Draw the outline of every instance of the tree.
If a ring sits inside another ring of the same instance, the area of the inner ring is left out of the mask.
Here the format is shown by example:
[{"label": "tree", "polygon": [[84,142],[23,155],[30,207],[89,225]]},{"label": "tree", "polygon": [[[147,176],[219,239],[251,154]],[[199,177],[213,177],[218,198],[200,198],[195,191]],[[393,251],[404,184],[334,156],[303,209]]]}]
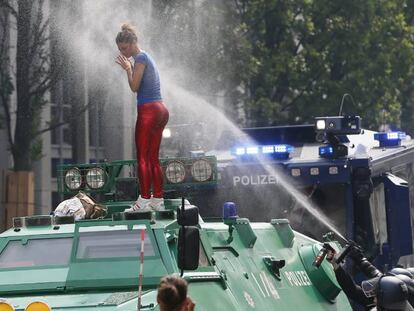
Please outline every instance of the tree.
[{"label": "tree", "polygon": [[[414,93],[414,87],[413,83],[411,83],[414,79],[414,73],[412,63],[412,58],[408,57],[407,62],[411,62],[411,64],[408,64],[407,68],[409,72],[407,79],[404,81],[403,86],[401,90],[400,96],[401,100],[401,128],[408,132],[412,135],[414,135],[414,102],[412,98]],[[410,29],[412,31],[414,24],[414,3],[412,0],[408,0],[404,8],[404,21],[405,27]],[[413,40],[409,40],[405,39],[405,44],[408,45],[412,44]],[[406,57],[405,55],[401,57]]]},{"label": "tree", "polygon": [[[239,119],[238,111],[243,110],[245,117],[243,126],[262,126],[311,122],[315,116],[338,114],[342,97],[346,93],[352,94],[344,103],[342,113],[361,114],[364,127],[375,129],[386,123],[414,130],[414,112],[412,99],[412,66],[414,58],[413,37],[413,10],[409,0],[380,1],[372,0],[363,1],[353,0],[345,2],[338,0],[254,0],[173,2],[162,0],[152,1],[154,18],[161,23],[154,41],[155,49],[169,51],[167,58],[171,60],[171,67],[187,68],[189,78],[183,79],[185,85],[200,94],[224,94],[227,105],[226,114]],[[155,45],[162,42],[162,46]]]},{"label": "tree", "polygon": [[339,0],[324,0],[320,1],[304,0],[285,1],[281,0],[235,0],[246,31],[246,38],[252,45],[252,52],[249,62],[242,68],[245,72],[243,84],[247,86],[248,92],[245,107],[249,125],[259,126],[311,121],[317,115],[338,114],[340,101],[344,93],[351,93],[356,102],[347,102],[344,107],[347,113],[359,114],[364,117],[364,127],[375,128],[384,123],[391,123],[399,126],[401,118],[400,113],[401,107],[408,109],[412,104],[406,101],[411,89],[412,68],[414,53],[412,36],[413,29],[407,16],[407,0],[384,1],[369,0],[365,1],[352,0],[344,2]]},{"label": "tree", "polygon": [[[41,156],[42,142],[39,135],[60,125],[55,122],[47,128],[41,128],[40,123],[42,109],[47,102],[45,95],[52,85],[57,72],[57,66],[51,66],[48,31],[49,21],[44,17],[43,12],[44,0],[35,1],[29,0],[0,0],[0,8],[2,9],[1,20],[2,39],[0,49],[0,98],[4,113],[4,121],[8,137],[9,146],[14,160],[14,170],[32,170],[32,161],[37,159]],[[9,54],[13,45],[10,41],[10,26],[15,24],[17,36],[15,47],[15,55],[11,56]],[[9,97],[16,90],[16,106],[12,105]],[[15,69],[12,65],[12,56],[15,60]],[[16,120],[13,126],[13,119]]]},{"label": "tree", "polygon": [[243,35],[245,31],[238,15],[234,2],[217,0],[189,1],[176,1],[154,0],[152,4],[153,20],[159,23],[156,27],[152,27],[153,37],[151,44],[155,51],[165,51],[164,59],[168,59],[170,68],[180,68],[176,78],[187,88],[214,104],[216,97],[224,97],[226,102],[225,114],[236,120],[240,117],[239,110],[243,97],[241,85],[244,72],[240,70],[249,59],[249,44]]}]

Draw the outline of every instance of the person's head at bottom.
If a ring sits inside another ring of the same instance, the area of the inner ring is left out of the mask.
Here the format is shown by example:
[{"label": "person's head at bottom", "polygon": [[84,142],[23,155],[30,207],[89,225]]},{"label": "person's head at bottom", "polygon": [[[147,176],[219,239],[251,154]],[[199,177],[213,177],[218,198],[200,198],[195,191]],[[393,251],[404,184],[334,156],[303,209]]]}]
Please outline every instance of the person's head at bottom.
[{"label": "person's head at bottom", "polygon": [[188,310],[191,300],[187,296],[187,283],[184,279],[177,276],[167,276],[162,278],[158,286],[157,301],[160,307],[160,311],[181,311]]},{"label": "person's head at bottom", "polygon": [[387,275],[379,278],[376,287],[376,295],[377,311],[388,311],[401,310],[414,311],[411,306],[407,301],[408,297],[408,289],[405,283],[401,280],[391,275]]}]

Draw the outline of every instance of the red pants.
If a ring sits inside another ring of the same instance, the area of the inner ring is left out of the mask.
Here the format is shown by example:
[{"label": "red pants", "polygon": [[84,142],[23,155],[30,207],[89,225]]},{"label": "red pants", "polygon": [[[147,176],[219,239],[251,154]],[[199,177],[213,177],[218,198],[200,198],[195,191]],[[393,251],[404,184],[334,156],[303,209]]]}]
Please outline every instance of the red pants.
[{"label": "red pants", "polygon": [[169,112],[162,102],[152,102],[138,106],[138,113],[135,130],[135,136],[137,160],[137,169],[139,181],[141,197],[147,199],[151,197],[151,183],[153,187],[153,196],[157,198],[163,198],[163,178],[162,171],[159,160],[159,151],[163,130],[167,123],[169,118]]}]

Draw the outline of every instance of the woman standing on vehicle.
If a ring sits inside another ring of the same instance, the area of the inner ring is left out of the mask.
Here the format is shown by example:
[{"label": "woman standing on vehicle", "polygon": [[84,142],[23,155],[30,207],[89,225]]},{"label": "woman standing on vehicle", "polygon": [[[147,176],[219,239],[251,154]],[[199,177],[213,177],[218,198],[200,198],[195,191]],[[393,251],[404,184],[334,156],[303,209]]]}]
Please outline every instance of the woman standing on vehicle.
[{"label": "woman standing on vehicle", "polygon": [[[169,113],[162,100],[160,88],[160,82],[158,70],[154,61],[148,53],[140,49],[136,32],[132,26],[128,24],[124,24],[116,37],[116,41],[120,54],[117,58],[116,61],[126,72],[129,85],[132,92],[137,93],[137,110],[138,114],[136,122],[135,133],[135,138],[137,161],[137,168],[140,190],[140,195],[134,205],[125,211],[141,211],[160,210],[164,209],[163,194],[163,180],[162,171],[159,160],[159,150],[162,137],[162,133],[168,121]],[[132,57],[134,60],[134,65],[128,60]],[[151,199],[151,184],[153,191],[153,196]]]}]

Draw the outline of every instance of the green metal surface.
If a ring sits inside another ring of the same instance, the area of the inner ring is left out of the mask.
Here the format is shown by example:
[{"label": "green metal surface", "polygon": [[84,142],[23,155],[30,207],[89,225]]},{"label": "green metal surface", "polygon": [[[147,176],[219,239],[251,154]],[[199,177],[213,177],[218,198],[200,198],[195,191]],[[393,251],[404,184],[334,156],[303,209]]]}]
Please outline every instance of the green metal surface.
[{"label": "green metal surface", "polygon": [[300,256],[307,273],[309,276],[312,282],[324,297],[332,302],[342,290],[337,282],[335,275],[328,263],[323,262],[319,268],[312,265],[313,260],[318,253],[322,247],[316,243],[312,245],[306,245],[301,247],[299,251]]},{"label": "green metal surface", "polygon": [[[196,310],[290,310],[293,303],[296,310],[352,310],[345,297],[336,284],[331,267],[325,263],[317,271],[311,264],[320,246],[314,241],[292,231],[286,221],[281,220],[283,230],[278,230],[274,220],[270,223],[250,223],[240,219],[241,228],[234,230],[232,243],[228,243],[228,226],[222,223],[200,223],[201,243],[204,259],[197,271],[184,273],[189,283],[190,296],[197,302]],[[12,303],[16,310],[22,310],[31,302],[39,299],[50,304],[54,310],[136,310],[139,266],[139,257],[86,259],[80,259],[76,256],[79,243],[79,238],[84,231],[97,233],[104,232],[115,232],[120,227],[130,230],[136,227],[145,229],[149,239],[156,248],[153,255],[144,259],[144,280],[143,310],[158,310],[156,303],[156,286],[163,275],[179,272],[176,261],[176,248],[178,227],[175,219],[150,221],[144,220],[113,221],[109,220],[82,221],[75,224],[61,225],[58,231],[49,226],[24,228],[17,232],[11,229],[0,236],[0,260],[7,241],[18,239],[22,240],[36,238],[50,239],[71,236],[73,240],[70,262],[65,267],[46,267],[11,269],[0,269],[0,297]],[[286,261],[278,277],[270,270],[266,262],[270,259]],[[137,236],[137,246],[141,242]]]},{"label": "green metal surface", "polygon": [[287,219],[274,219],[270,221],[272,222],[271,223],[278,233],[278,236],[281,240],[282,244],[286,247],[290,247],[293,245],[294,237],[294,233]]},{"label": "green metal surface", "polygon": [[249,220],[245,218],[239,218],[234,225],[239,235],[242,242],[245,247],[252,248],[254,245],[257,239],[257,237],[253,230],[252,229]]},{"label": "green metal surface", "polygon": [[[177,266],[178,227],[175,211],[182,206],[182,198],[165,200],[166,212],[149,214],[149,219],[131,219],[138,215],[123,214],[123,210],[133,204],[132,200],[117,201],[116,184],[118,179],[124,182],[121,170],[123,166],[134,166],[134,161],[115,161],[110,163],[61,166],[59,185],[61,191],[70,194],[63,184],[63,174],[67,169],[75,167],[86,170],[92,167],[103,167],[108,174],[107,185],[95,193],[104,193],[105,202],[100,202],[108,207],[107,219],[85,220],[70,224],[61,224],[71,219],[39,218],[33,217],[16,220],[16,227],[0,234],[0,298],[12,304],[17,311],[23,311],[29,303],[40,300],[48,303],[54,311],[74,310],[93,311],[107,310],[128,311],[137,310],[137,294],[140,265],[139,251],[141,243],[139,232],[145,230],[143,289],[141,310],[159,310],[156,300],[156,288],[161,277],[180,272]],[[186,271],[183,276],[189,283],[189,294],[196,303],[196,310],[277,310],[284,311],[353,310],[337,284],[331,266],[324,262],[319,270],[311,265],[320,247],[318,242],[293,231],[286,219],[275,219],[268,223],[251,223],[248,219],[239,218],[226,224],[222,222],[203,222],[201,218],[198,227],[200,234],[200,256],[198,270]],[[67,263],[58,265],[41,265],[42,258],[60,258],[55,246],[63,238],[69,247]],[[14,256],[7,248],[17,244],[22,258],[10,258],[22,264],[18,267],[8,267],[7,256]],[[197,158],[184,160],[186,167],[190,167]],[[42,245],[44,251],[41,255],[32,245]],[[205,182],[204,187],[216,179]],[[37,264],[27,265],[30,260]]]}]

